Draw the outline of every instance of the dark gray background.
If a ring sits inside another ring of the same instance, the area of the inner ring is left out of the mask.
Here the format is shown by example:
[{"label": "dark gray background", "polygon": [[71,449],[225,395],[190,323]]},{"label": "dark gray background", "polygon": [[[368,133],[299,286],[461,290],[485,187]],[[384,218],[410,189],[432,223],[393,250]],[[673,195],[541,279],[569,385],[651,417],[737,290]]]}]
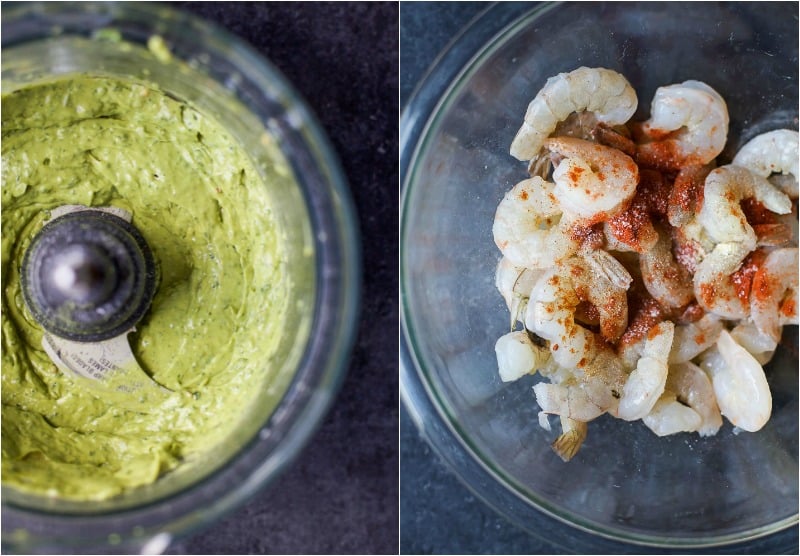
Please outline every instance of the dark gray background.
[{"label": "dark gray background", "polygon": [[[401,430],[400,545],[402,554],[561,554],[564,550],[546,541],[549,531],[542,531],[538,538],[509,523],[473,495],[442,462],[421,437],[404,406],[401,410]],[[400,10],[401,78],[400,83],[401,105],[405,107],[415,89],[436,57],[472,18],[488,7],[487,2],[402,2]],[[679,553],[777,554],[778,547],[795,547],[789,553],[797,553],[798,529],[793,528],[780,534],[763,539],[753,549],[735,545],[716,550],[694,551],[683,550]],[[670,553],[632,545],[625,553]],[[567,527],[555,523],[553,527]]]},{"label": "dark gray background", "polygon": [[363,554],[398,553],[398,495],[397,238],[398,5],[394,2],[368,3],[219,3],[181,2],[176,4],[242,37],[281,70],[317,115],[339,156],[359,214],[364,268],[361,322],[348,374],[333,408],[297,461],[279,478],[240,509],[207,530],[171,545],[169,554],[217,554],[275,553],[280,554]]}]

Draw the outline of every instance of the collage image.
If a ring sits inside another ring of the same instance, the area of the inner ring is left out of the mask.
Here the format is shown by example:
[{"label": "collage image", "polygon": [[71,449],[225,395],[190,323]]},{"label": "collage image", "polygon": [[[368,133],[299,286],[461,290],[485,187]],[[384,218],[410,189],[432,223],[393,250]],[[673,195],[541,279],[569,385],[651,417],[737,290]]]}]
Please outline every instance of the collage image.
[{"label": "collage image", "polygon": [[186,2],[1,2],[2,80],[2,216],[2,433],[2,554],[195,554],[387,555],[456,554],[799,554],[798,433],[798,165],[800,2],[506,2],[394,1]]}]

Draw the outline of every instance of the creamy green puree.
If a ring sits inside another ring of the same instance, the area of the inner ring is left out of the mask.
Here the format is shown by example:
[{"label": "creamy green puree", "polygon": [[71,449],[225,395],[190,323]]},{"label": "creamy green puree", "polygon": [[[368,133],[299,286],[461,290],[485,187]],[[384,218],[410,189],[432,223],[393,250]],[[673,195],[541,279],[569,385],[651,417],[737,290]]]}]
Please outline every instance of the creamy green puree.
[{"label": "creamy green puree", "polygon": [[[28,87],[2,96],[2,482],[29,493],[81,500],[101,500],[153,482],[168,470],[194,465],[237,427],[267,380],[269,362],[283,329],[287,282],[282,272],[282,237],[272,216],[268,192],[245,152],[218,123],[147,84],[113,78],[77,76]],[[41,347],[42,331],[26,309],[20,293],[19,266],[30,240],[48,218],[48,210],[66,204],[126,208],[153,250],[159,270],[159,286],[149,313],[128,338],[142,367],[156,381],[173,392],[162,400],[151,400],[139,411],[125,410],[77,378],[60,373]]]}]

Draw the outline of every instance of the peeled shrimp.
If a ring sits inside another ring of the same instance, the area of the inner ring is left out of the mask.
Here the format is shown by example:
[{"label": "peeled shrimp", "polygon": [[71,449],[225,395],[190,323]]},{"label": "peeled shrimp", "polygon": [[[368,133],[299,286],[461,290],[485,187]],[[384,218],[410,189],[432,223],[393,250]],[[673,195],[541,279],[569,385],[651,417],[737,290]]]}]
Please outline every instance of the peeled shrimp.
[{"label": "peeled shrimp", "polygon": [[665,391],[663,395],[658,399],[649,414],[644,416],[642,420],[646,426],[658,436],[666,436],[683,432],[694,432],[702,425],[702,418],[697,412],[677,401],[675,393]]},{"label": "peeled shrimp", "polygon": [[668,373],[668,359],[674,332],[674,324],[669,321],[663,321],[655,326],[648,334],[641,357],[625,383],[616,416],[628,421],[637,420],[648,414],[664,391]]},{"label": "peeled shrimp", "polygon": [[651,118],[642,125],[644,133],[656,141],[639,145],[638,158],[645,164],[668,169],[677,169],[688,164],[706,164],[715,158],[724,148],[727,138],[729,119],[726,102],[715,90],[703,82],[691,80],[682,83],[658,88],[651,103]]},{"label": "peeled shrimp", "polygon": [[565,214],[581,220],[588,220],[587,224],[592,224],[607,219],[623,210],[634,195],[639,179],[638,167],[630,157],[614,148],[571,137],[559,137],[545,140],[544,145],[550,152],[563,157],[553,170],[553,178],[556,184],[553,193]]},{"label": "peeled shrimp", "polygon": [[594,351],[598,340],[594,338],[594,333],[575,322],[575,311],[581,300],[588,301],[596,306],[599,314],[601,334],[610,339],[617,339],[627,326],[627,309],[626,288],[615,284],[608,276],[594,273],[591,265],[579,257],[572,257],[562,264],[543,273],[533,288],[525,313],[525,327],[550,342],[553,357],[559,365],[570,368],[582,367],[596,355]]},{"label": "peeled shrimp", "polygon": [[637,107],[636,93],[623,75],[609,69],[581,67],[567,73],[562,73],[550,78],[528,106],[523,123],[511,145],[510,154],[519,160],[528,161],[537,156],[546,138],[552,134],[559,122],[565,120],[571,113],[585,111],[593,112],[598,121],[611,125],[623,124],[633,115]]},{"label": "peeled shrimp", "polygon": [[543,412],[550,413],[580,421],[591,421],[607,411],[616,413],[619,398],[626,376],[621,360],[606,346],[598,346],[591,361],[583,365],[578,369],[568,369],[560,366],[552,357],[543,365],[542,374],[550,379],[551,383],[540,383],[533,387],[537,401]]},{"label": "peeled shrimp", "polygon": [[720,318],[712,313],[706,313],[701,319],[695,322],[675,326],[674,336],[669,357],[669,364],[686,363],[716,343],[720,333],[725,328]]},{"label": "peeled shrimp", "polygon": [[678,403],[685,404],[700,416],[700,422],[696,428],[690,430],[696,430],[701,436],[710,436],[716,434],[722,425],[722,418],[711,381],[702,369],[690,362],[686,362],[670,366],[665,389],[677,396]]},{"label": "peeled shrimp", "polygon": [[649,294],[665,308],[677,308],[685,306],[692,301],[694,294],[690,284],[690,276],[687,270],[678,264],[673,257],[671,235],[662,229],[657,229],[658,239],[655,245],[648,251],[641,254],[639,259],[642,279]]},{"label": "peeled shrimp", "polygon": [[543,412],[547,414],[554,414],[585,422],[595,419],[604,413],[605,409],[598,406],[579,384],[566,385],[562,384],[555,384],[542,382],[535,385],[534,390],[537,402]]},{"label": "peeled shrimp", "polygon": [[500,337],[496,343],[495,348],[500,377],[503,382],[509,382],[517,380],[526,374],[534,373],[550,356],[549,350],[545,347],[538,346],[532,342],[526,331],[514,331]]},{"label": "peeled shrimp", "polygon": [[498,264],[495,277],[495,284],[498,290],[503,297],[510,312],[511,317],[510,328],[513,329],[520,316],[523,312],[533,286],[541,273],[541,270],[518,267],[513,264],[504,256]]},{"label": "peeled shrimp", "polygon": [[783,129],[772,131],[756,136],[741,148],[734,158],[733,164],[747,168],[755,174],[765,178],[773,174],[791,175],[793,179],[789,180],[780,180],[775,182],[790,198],[798,198],[798,131]]},{"label": "peeled shrimp", "polygon": [[782,324],[798,324],[797,306],[798,300],[798,248],[786,248],[775,250],[769,253],[761,266],[754,275],[750,299],[751,319],[759,331],[768,336],[776,342],[780,341],[781,329]]},{"label": "peeled shrimp", "polygon": [[756,247],[756,235],[741,209],[740,202],[747,198],[755,198],[768,209],[779,214],[784,214],[791,211],[791,200],[767,181],[744,168],[728,164],[710,172],[705,182],[703,206],[696,218],[704,232],[715,246],[698,265],[693,281],[695,296],[702,307],[727,318],[744,318],[750,311],[735,295],[716,295],[717,290],[724,287],[724,282],[740,265],[748,253]]},{"label": "peeled shrimp", "polygon": [[520,182],[506,194],[497,209],[493,226],[494,241],[503,254],[514,266],[526,268],[544,268],[569,255],[578,246],[558,226],[561,214],[561,210],[553,194],[554,184],[547,182],[538,176]]},{"label": "peeled shrimp", "polygon": [[746,431],[755,432],[763,427],[771,416],[772,402],[770,390],[762,367],[751,354],[736,342],[727,331],[723,330],[715,346],[701,354],[701,366],[710,376],[718,404],[722,414],[737,427]]}]

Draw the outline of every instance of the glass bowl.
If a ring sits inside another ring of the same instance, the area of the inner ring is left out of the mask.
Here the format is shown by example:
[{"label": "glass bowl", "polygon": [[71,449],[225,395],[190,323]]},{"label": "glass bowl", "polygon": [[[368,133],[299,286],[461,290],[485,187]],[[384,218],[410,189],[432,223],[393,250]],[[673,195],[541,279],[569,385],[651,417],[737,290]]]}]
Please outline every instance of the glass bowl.
[{"label": "glass bowl", "polygon": [[[223,125],[247,152],[265,183],[271,183],[270,195],[288,253],[285,270],[291,280],[285,333],[270,364],[275,371],[263,383],[251,385],[258,393],[255,402],[241,414],[237,431],[190,470],[169,472],[153,484],[102,502],[83,503],[28,495],[3,487],[3,549],[17,552],[132,551],[159,552],[173,539],[221,517],[276,477],[300,451],[324,416],[343,378],[358,316],[360,272],[360,248],[349,190],[327,138],[300,97],[277,70],[239,39],[197,18],[156,3],[27,3],[2,6],[2,75],[4,92],[42,79],[84,73],[129,77],[156,83],[165,92],[188,101]],[[147,51],[148,40],[158,34],[171,52],[171,59],[161,47]],[[271,155],[262,142],[268,136],[278,143],[280,155]],[[286,175],[277,176],[273,156],[278,156]]]},{"label": "glass bowl", "polygon": [[772,419],[760,432],[735,434],[728,421],[715,437],[681,434],[659,439],[640,422],[629,423],[604,416],[590,424],[588,438],[574,460],[564,464],[548,447],[556,435],[539,428],[533,386],[541,378],[529,375],[512,384],[500,382],[493,344],[509,327],[508,309],[493,284],[499,254],[491,235],[496,206],[508,190],[527,175],[526,166],[507,154],[527,105],[548,77],[583,65],[609,67],[626,75],[640,98],[636,119],[645,119],[656,87],[695,78],[706,81],[726,98],[731,120],[726,150],[718,158],[722,165],[755,134],[781,127],[798,128],[798,14],[794,4],[716,3],[603,3],[531,4],[501,3],[488,9],[450,44],[416,91],[401,121],[401,394],[410,414],[434,448],[476,494],[516,524],[571,551],[616,551],[634,544],[683,549],[753,542],[798,524],[798,435],[797,326],[787,327],[780,348],[766,370],[773,396]]}]

